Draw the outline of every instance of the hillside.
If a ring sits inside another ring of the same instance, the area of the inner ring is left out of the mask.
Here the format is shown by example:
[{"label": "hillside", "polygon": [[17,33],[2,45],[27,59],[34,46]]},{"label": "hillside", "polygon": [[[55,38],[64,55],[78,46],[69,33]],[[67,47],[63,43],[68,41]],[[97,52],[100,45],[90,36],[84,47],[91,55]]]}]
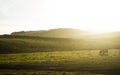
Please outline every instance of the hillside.
[{"label": "hillside", "polygon": [[84,37],[90,35],[91,33],[87,31],[82,31],[77,29],[67,28],[59,28],[57,29],[44,30],[36,31],[25,31],[15,32],[11,33],[11,35],[15,35],[26,36],[33,36],[46,37],[51,37],[64,38],[73,38]]},{"label": "hillside", "polygon": [[29,31],[23,32],[25,31],[19,32],[14,32],[10,35],[9,36],[3,35],[5,36],[0,36],[0,48],[1,52],[0,53],[13,52],[25,52],[48,51],[55,51],[74,50],[80,50],[101,49],[106,49],[104,48],[111,49],[120,49],[120,39],[119,41],[120,36],[120,32],[116,32],[100,34],[92,34],[86,31],[82,31],[75,29],[59,28],[61,29],[53,29],[46,31]]},{"label": "hillside", "polygon": [[60,28],[56,29],[45,30],[33,31],[23,31],[15,32],[11,33],[11,35],[18,36],[30,36],[41,37],[45,37],[60,38],[80,38],[85,39],[88,38],[86,39],[96,38],[94,39],[99,38],[120,38],[120,32],[115,32],[103,33],[99,34],[101,33],[98,34],[91,31],[85,31],[77,29],[67,28]]},{"label": "hillside", "polygon": [[[69,74],[69,75],[81,75],[81,73],[76,73],[76,72],[82,72],[82,75],[120,75],[119,70],[120,70],[119,58],[120,58],[120,33],[119,32],[105,33],[104,34],[92,34],[86,31],[81,31],[76,29],[53,29],[48,31],[27,31],[27,32],[22,31],[22,32],[15,32],[10,35],[2,35],[2,36],[0,36],[0,68],[1,68],[1,70],[4,70],[0,72],[0,75],[13,75],[14,74],[9,72],[9,73],[4,72],[5,70],[15,70],[15,72],[14,73],[16,73],[15,75],[24,75],[22,74],[23,72],[21,71],[22,73],[19,72],[18,74],[17,70],[23,70],[25,74],[25,70],[28,72],[26,75],[33,75],[33,71],[40,70],[40,71],[44,71],[44,73],[43,72],[39,72],[39,74],[38,74],[38,71],[37,74],[34,74],[34,75],[68,75],[68,74],[64,74],[64,73],[69,73],[67,71],[73,71],[73,73],[75,72],[75,74]],[[64,71],[64,73],[63,74],[56,74],[56,72]],[[106,53],[103,53],[104,51],[109,50],[106,55]],[[51,71],[53,72],[54,71],[55,73],[54,74],[51,74]],[[27,70],[31,70],[31,72]],[[94,74],[91,74],[91,73],[94,73]],[[102,55],[101,52],[102,52]],[[49,72],[46,72],[49,71]],[[48,73],[48,74],[45,74]]]},{"label": "hillside", "polygon": [[70,51],[73,50],[71,51],[76,50],[84,50],[99,49],[99,50],[102,49],[120,49],[120,42],[119,38],[97,38],[79,39],[63,38],[56,38],[40,37],[24,36],[14,36],[8,35],[10,36],[0,36],[0,53],[12,53],[27,52],[32,52],[47,51],[66,51],[66,50]]}]

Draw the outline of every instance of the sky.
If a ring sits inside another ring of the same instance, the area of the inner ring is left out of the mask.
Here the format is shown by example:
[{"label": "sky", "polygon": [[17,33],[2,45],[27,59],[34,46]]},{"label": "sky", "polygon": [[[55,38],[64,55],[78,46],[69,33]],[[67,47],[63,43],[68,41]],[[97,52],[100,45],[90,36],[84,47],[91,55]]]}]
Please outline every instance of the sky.
[{"label": "sky", "polygon": [[0,34],[8,34],[12,32],[18,31],[22,31],[39,30],[46,30],[56,28],[75,28],[83,30],[92,30],[98,32],[105,32],[116,31],[120,31],[120,1],[118,0],[0,0]]}]

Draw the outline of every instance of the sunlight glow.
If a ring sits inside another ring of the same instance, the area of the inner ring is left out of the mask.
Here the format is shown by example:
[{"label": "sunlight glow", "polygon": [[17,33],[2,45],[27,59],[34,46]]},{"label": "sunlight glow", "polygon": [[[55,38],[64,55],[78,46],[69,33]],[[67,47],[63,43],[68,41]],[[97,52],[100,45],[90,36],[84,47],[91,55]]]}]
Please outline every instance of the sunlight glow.
[{"label": "sunlight glow", "polygon": [[0,12],[1,10],[0,17],[0,34],[6,33],[10,33],[14,31],[38,30],[42,30],[44,29],[46,30],[56,28],[75,28],[83,30],[90,30],[101,33],[105,32],[120,31],[120,13],[119,9],[120,5],[120,1],[118,0],[15,0],[3,1],[1,0],[0,3]]}]

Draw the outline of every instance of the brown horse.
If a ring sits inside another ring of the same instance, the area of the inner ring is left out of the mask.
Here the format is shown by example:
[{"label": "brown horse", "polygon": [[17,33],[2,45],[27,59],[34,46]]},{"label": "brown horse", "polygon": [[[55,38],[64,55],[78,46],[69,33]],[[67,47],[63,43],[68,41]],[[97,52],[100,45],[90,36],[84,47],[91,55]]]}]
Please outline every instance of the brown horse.
[{"label": "brown horse", "polygon": [[108,56],[108,49],[102,49],[101,51],[100,49],[99,55],[102,56]]}]

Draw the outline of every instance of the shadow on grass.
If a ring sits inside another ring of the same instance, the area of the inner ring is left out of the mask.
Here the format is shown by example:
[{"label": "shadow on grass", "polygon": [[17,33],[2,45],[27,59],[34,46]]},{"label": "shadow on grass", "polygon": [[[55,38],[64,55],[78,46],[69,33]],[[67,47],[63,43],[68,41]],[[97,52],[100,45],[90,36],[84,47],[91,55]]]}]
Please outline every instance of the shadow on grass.
[{"label": "shadow on grass", "polygon": [[93,69],[95,70],[91,69],[91,71],[89,68],[89,71],[86,67],[86,69],[80,68],[76,68],[66,67],[68,68],[59,66],[45,65],[43,65],[39,64],[41,65],[37,65],[31,64],[33,65],[26,65],[28,64],[24,65],[20,64],[21,65],[11,65],[7,64],[9,65],[5,64],[0,64],[0,70],[9,70],[7,69],[12,70],[25,70],[40,71],[58,71],[73,72],[84,72],[82,73],[86,72],[94,74],[98,74],[109,75],[120,75],[120,68],[115,68],[104,70],[105,69],[101,70],[97,70]]}]

